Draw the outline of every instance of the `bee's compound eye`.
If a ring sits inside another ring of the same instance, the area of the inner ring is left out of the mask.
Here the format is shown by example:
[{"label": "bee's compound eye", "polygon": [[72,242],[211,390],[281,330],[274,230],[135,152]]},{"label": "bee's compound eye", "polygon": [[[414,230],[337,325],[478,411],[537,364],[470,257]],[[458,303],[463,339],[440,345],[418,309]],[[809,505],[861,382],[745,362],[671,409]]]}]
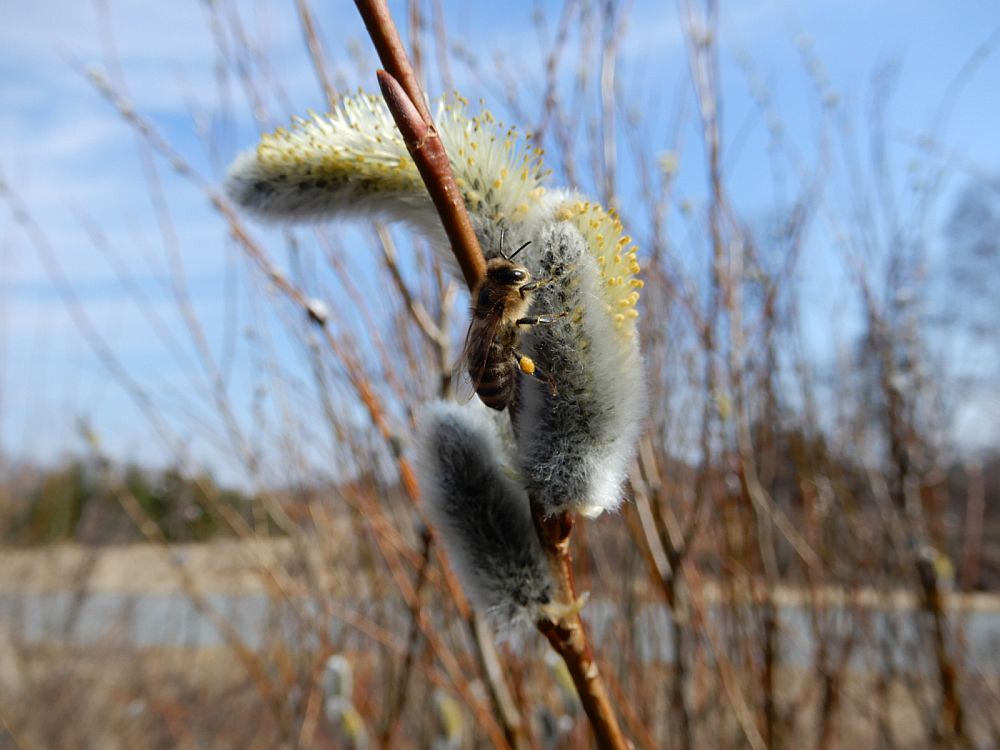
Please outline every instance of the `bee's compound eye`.
[{"label": "bee's compound eye", "polygon": [[501,266],[487,271],[488,278],[495,283],[509,286],[514,285],[518,285],[526,281],[530,276],[526,269],[514,266]]}]

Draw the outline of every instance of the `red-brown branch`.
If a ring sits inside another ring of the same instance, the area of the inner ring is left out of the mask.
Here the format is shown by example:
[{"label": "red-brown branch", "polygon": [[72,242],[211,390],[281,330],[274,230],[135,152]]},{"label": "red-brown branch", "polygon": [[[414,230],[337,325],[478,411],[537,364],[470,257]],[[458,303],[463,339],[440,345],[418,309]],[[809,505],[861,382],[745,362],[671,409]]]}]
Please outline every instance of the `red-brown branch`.
[{"label": "red-brown branch", "polygon": [[386,70],[379,70],[378,79],[384,98],[433,201],[470,291],[485,274],[485,262],[462,196],[455,181],[448,156],[433,124],[423,118],[414,103],[399,81]]},{"label": "red-brown branch", "polygon": [[[385,69],[377,72],[382,94],[433,201],[470,290],[485,276],[485,262],[462,196],[455,181],[447,154],[434,126],[418,81],[384,0],[355,0]],[[540,621],[537,626],[566,663],[601,749],[624,750],[630,747],[621,729],[592,655],[582,620],[573,606],[576,601],[569,544],[573,521],[569,513],[547,518],[535,511],[536,527],[557,585],[555,604],[567,606],[566,615]]]},{"label": "red-brown branch", "polygon": [[555,619],[542,619],[536,624],[539,630],[548,640],[553,649],[563,658],[592,727],[598,746],[604,750],[627,750],[631,747],[621,729],[591,650],[582,619],[575,605],[577,597],[572,569],[572,557],[570,551],[570,538],[573,526],[573,516],[567,512],[546,517],[540,509],[533,509],[535,524],[557,586],[554,599],[558,605],[570,605],[571,614]]},{"label": "red-brown branch", "polygon": [[413,69],[390,12],[384,0],[356,0],[356,4],[384,68],[400,85],[424,122],[431,126],[432,119],[417,77]]}]

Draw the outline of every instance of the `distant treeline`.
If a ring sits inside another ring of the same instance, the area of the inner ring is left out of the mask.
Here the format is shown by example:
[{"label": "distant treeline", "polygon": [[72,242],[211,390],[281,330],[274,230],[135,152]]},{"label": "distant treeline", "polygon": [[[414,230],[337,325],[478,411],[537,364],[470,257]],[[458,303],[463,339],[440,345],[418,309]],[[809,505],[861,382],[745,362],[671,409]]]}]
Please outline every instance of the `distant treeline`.
[{"label": "distant treeline", "polygon": [[0,489],[0,535],[6,542],[21,545],[36,545],[64,541],[92,544],[120,543],[155,538],[170,542],[191,542],[231,535],[231,524],[223,519],[231,512],[250,521],[256,498],[241,491],[219,487],[208,472],[186,473],[177,468],[152,470],[135,466],[113,467],[102,461],[72,459],[55,468],[20,468]]},{"label": "distant treeline", "polygon": [[[37,545],[65,541],[92,544],[128,543],[156,537],[168,542],[193,542],[234,535],[233,521],[259,530],[263,519],[261,496],[219,486],[210,472],[187,473],[177,468],[151,469],[134,466],[113,466],[104,461],[74,458],[54,468],[20,467],[0,482],[0,539],[11,545]],[[931,530],[931,542],[947,556],[949,566],[962,567],[973,548],[975,571],[962,588],[1000,590],[1000,450],[993,450],[973,460],[955,461],[922,498],[929,516],[937,519]],[[795,430],[770,436],[775,450],[775,501],[791,513],[801,512],[804,500],[798,489],[803,466],[826,466],[825,474],[836,478],[844,495],[855,498],[854,513],[877,514],[875,500],[865,488],[864,469],[831,451],[822,438],[808,439]],[[368,476],[337,486],[317,486],[268,492],[286,515],[300,523],[309,524],[308,503],[317,499],[334,507],[345,507],[344,498],[365,489],[359,485],[379,484],[377,492],[385,505],[405,504],[398,491]],[[666,481],[681,486],[690,481],[695,468],[676,460],[665,465]],[[707,472],[724,496],[726,469]],[[628,540],[607,537],[594,542],[615,549]],[[970,513],[970,505],[980,504],[982,514]],[[713,569],[711,555],[702,564]],[[276,527],[268,521],[268,533],[275,533]],[[738,503],[739,492],[729,500]]]}]

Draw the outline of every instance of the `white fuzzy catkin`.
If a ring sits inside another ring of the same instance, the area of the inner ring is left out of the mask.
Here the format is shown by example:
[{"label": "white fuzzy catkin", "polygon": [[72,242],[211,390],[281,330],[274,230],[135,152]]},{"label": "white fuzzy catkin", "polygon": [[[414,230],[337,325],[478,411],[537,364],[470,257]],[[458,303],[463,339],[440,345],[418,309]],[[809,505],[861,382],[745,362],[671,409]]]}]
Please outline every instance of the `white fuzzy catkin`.
[{"label": "white fuzzy catkin", "polygon": [[[230,167],[225,186],[227,194],[240,205],[263,218],[275,220],[310,220],[371,215],[383,220],[404,220],[424,232],[440,247],[448,247],[441,226],[417,169],[381,97],[361,93],[342,99],[338,107],[328,115],[294,119],[291,127],[263,136],[257,148],[241,153]],[[524,216],[542,195],[540,150],[532,148],[515,128],[506,128],[486,111],[472,118],[466,114],[466,100],[457,97],[439,102],[434,120],[466,202],[473,212],[499,220]]]},{"label": "white fuzzy catkin", "polygon": [[[438,104],[435,120],[486,257],[500,253],[500,229],[505,230],[505,252],[531,239],[532,245],[518,256],[536,278],[548,281],[536,293],[531,314],[569,313],[555,323],[537,326],[523,335],[522,348],[538,362],[540,377],[523,376],[518,410],[518,465],[531,496],[548,514],[571,509],[592,516],[617,507],[644,414],[645,392],[636,328],[640,281],[636,250],[616,215],[570,191],[544,189],[541,153],[516,131],[496,121],[488,111],[469,117],[465,100],[458,98]],[[242,154],[231,167],[226,188],[233,200],[259,215],[275,219],[309,219],[372,214],[386,220],[403,220],[423,232],[446,260],[450,258],[449,247],[420,177],[382,100],[361,94],[344,99],[331,115],[295,121],[292,127],[264,137],[256,150]],[[552,396],[546,376],[554,382],[558,393]]]},{"label": "white fuzzy catkin", "polygon": [[438,401],[426,407],[418,429],[419,458],[417,464],[425,509],[469,598],[499,631],[520,624],[530,624],[541,617],[539,608],[551,602],[553,586],[541,547],[533,527],[528,498],[523,489],[507,474],[499,461],[503,453],[496,427],[484,407],[475,403],[463,406]]}]

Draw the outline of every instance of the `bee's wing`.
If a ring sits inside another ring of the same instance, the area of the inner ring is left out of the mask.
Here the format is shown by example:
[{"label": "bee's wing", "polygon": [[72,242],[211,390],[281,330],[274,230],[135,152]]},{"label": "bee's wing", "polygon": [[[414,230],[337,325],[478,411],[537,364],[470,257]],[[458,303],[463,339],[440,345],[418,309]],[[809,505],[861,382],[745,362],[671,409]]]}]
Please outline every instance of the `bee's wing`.
[{"label": "bee's wing", "polygon": [[463,404],[467,403],[476,395],[476,388],[469,373],[465,358],[461,356],[456,362],[452,371],[452,381],[454,385],[455,398],[458,403]]},{"label": "bee's wing", "polygon": [[453,368],[453,381],[456,385],[456,399],[461,403],[467,403],[476,393],[485,373],[492,344],[503,318],[504,305],[499,301],[481,321],[473,320],[467,332],[462,354]]}]

